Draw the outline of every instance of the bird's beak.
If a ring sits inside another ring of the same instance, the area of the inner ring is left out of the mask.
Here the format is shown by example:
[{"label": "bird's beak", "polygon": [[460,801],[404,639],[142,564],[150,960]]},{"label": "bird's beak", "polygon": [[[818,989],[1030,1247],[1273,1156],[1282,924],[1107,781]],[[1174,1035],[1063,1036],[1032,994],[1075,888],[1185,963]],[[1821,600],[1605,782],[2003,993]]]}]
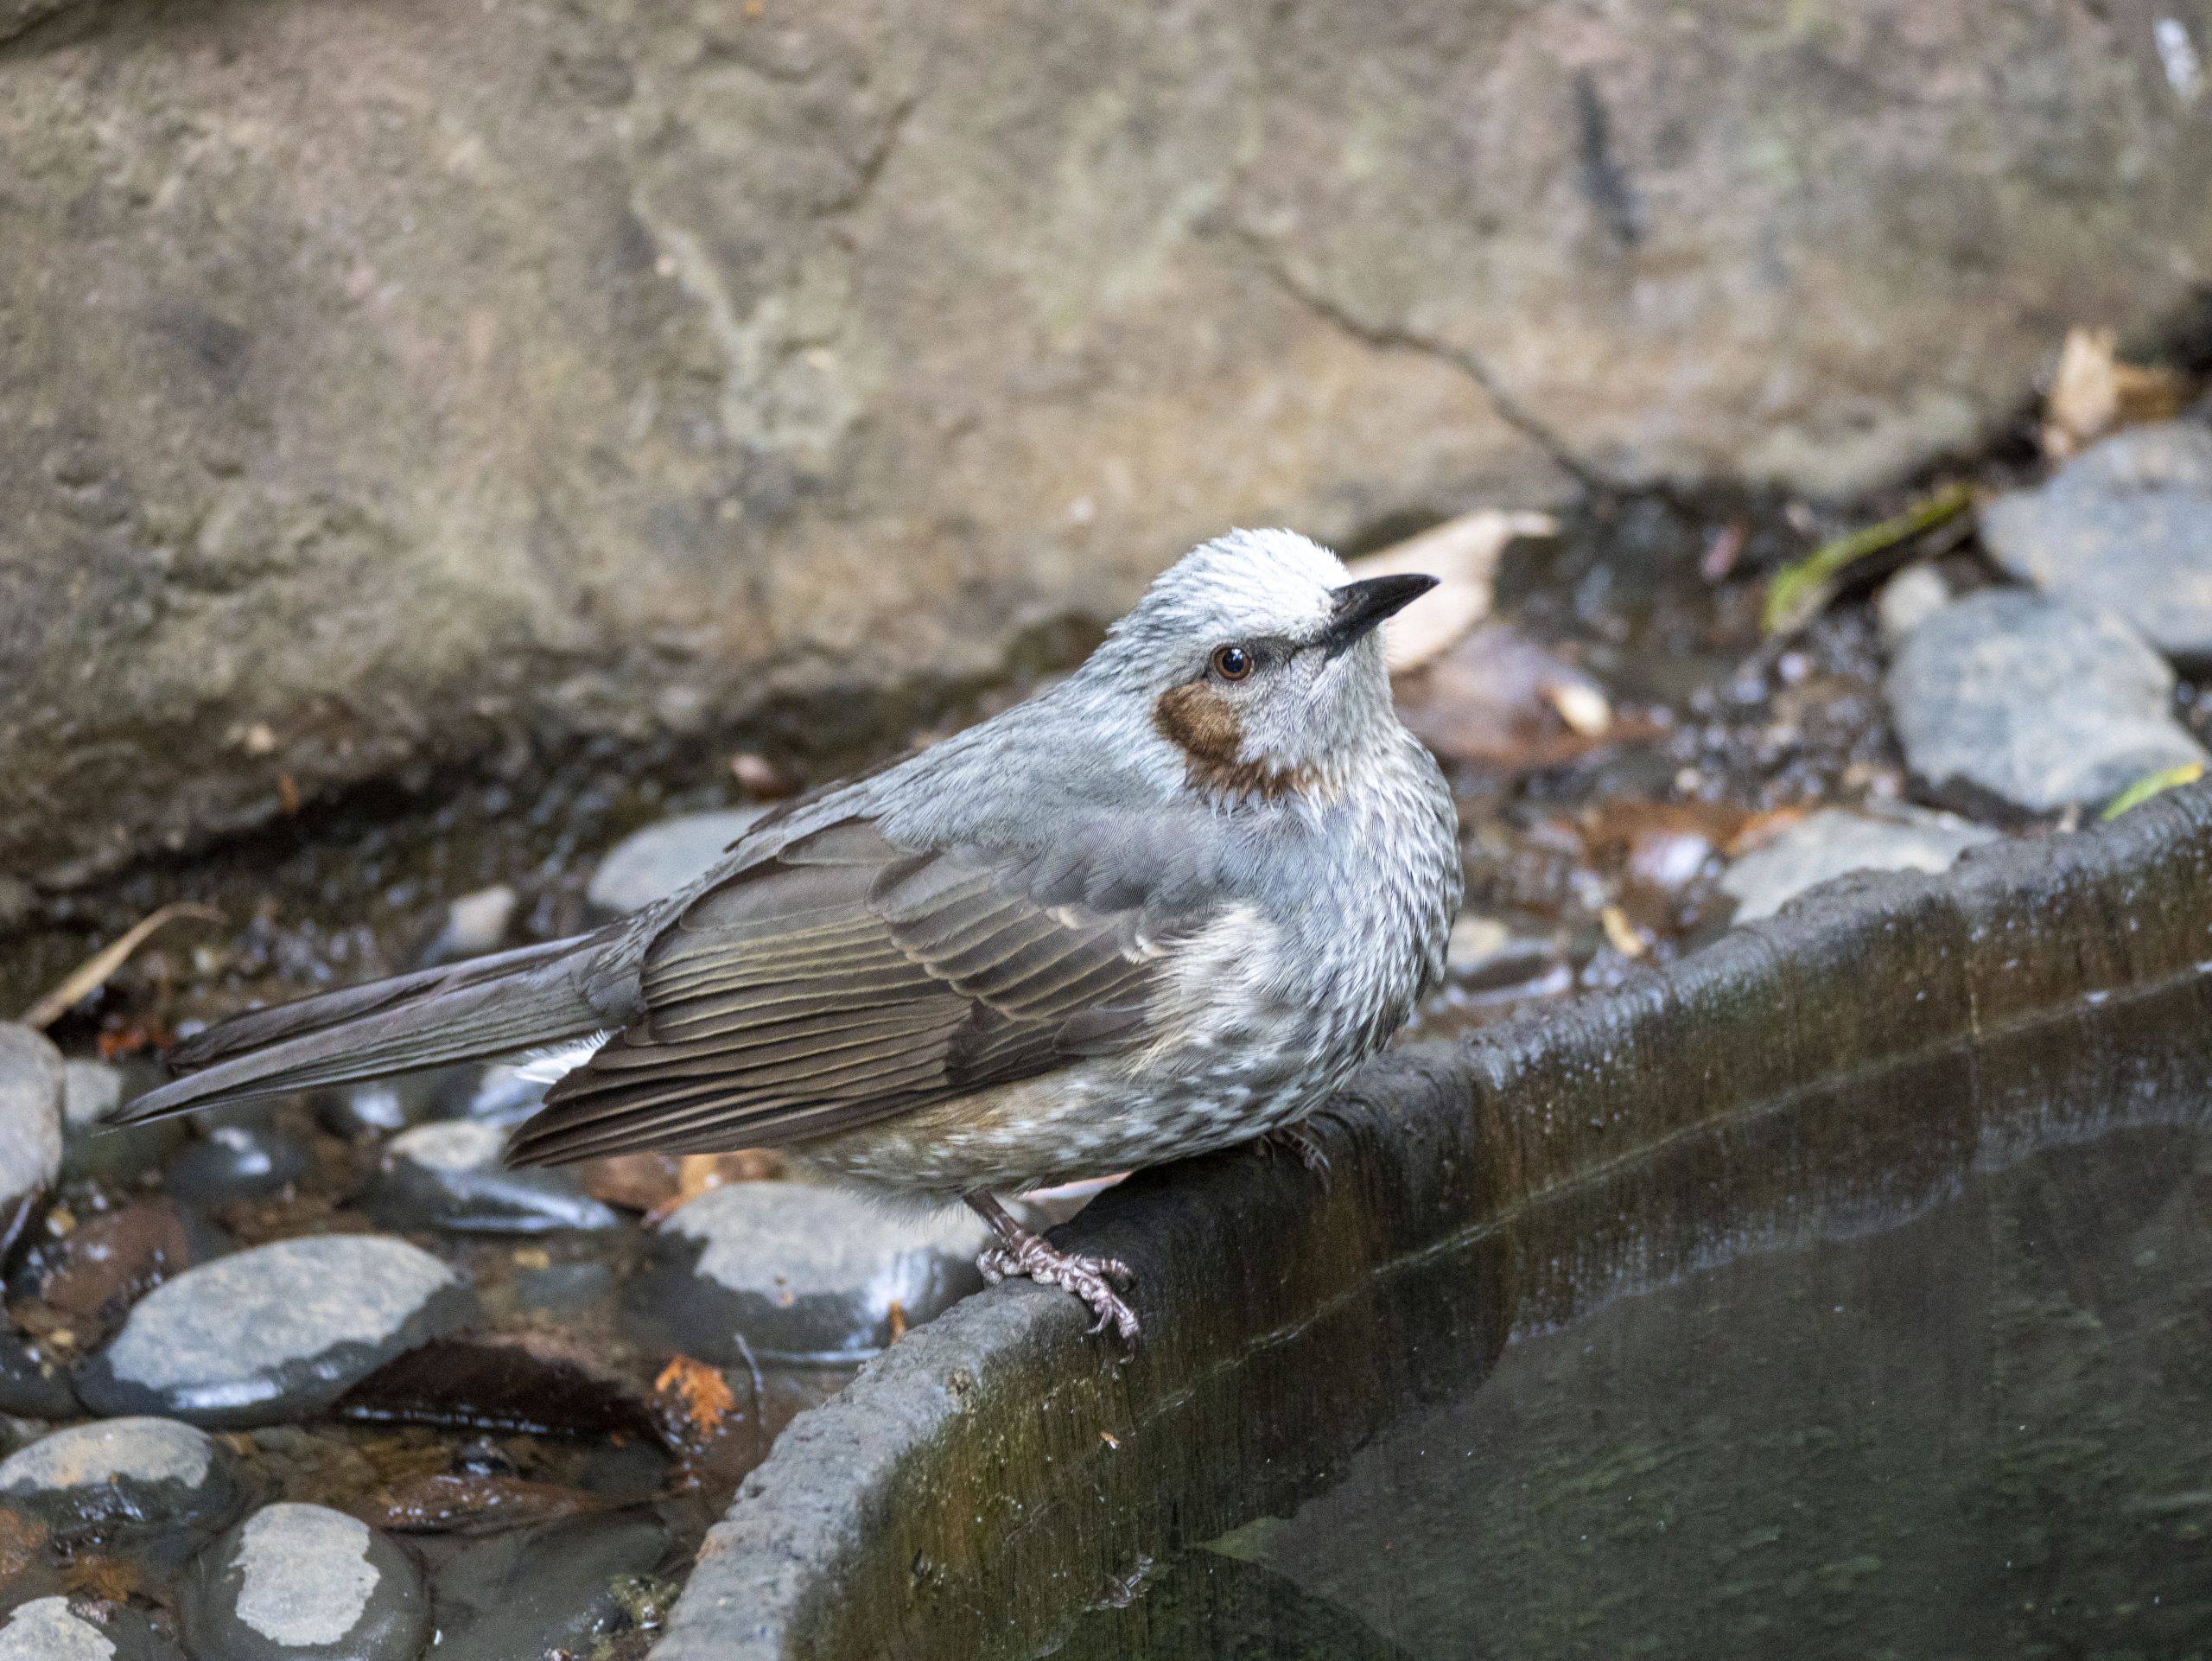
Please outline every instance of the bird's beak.
[{"label": "bird's beak", "polygon": [[1428,575],[1409,574],[1376,577],[1351,582],[1333,590],[1334,606],[1331,619],[1319,635],[1319,641],[1331,659],[1337,656],[1412,601],[1437,586],[1440,580]]}]

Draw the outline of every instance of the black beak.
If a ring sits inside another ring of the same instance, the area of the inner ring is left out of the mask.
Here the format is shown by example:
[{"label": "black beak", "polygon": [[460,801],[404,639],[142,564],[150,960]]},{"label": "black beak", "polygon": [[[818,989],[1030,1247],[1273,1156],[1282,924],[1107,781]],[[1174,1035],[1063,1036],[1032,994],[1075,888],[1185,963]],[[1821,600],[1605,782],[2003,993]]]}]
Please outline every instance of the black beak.
[{"label": "black beak", "polygon": [[1427,575],[1413,574],[1377,577],[1351,582],[1334,590],[1335,604],[1332,616],[1318,640],[1331,658],[1337,656],[1407,605],[1437,586],[1439,579]]}]

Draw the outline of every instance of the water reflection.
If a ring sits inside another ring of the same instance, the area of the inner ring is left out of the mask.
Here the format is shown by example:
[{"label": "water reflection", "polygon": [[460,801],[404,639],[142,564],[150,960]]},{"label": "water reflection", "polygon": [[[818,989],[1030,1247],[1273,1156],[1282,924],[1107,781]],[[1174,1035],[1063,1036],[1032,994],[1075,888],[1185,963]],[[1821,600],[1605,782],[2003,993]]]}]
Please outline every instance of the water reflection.
[{"label": "water reflection", "polygon": [[[2206,1100],[2114,1085],[2101,1100],[2016,1098],[1992,1118],[1986,1069],[1970,1091],[1985,1111],[1951,1120],[1980,1161],[1867,1161],[1848,1188],[1764,1208],[1757,1250],[1691,1250],[1667,1285],[1592,1306],[1538,1240],[1579,1238],[1603,1215],[1649,1231],[1650,1186],[1683,1183],[1700,1160],[1685,1147],[1672,1174],[1625,1174],[1576,1201],[1572,1227],[1519,1229],[1516,1336],[1501,1346],[1489,1297],[1426,1300],[1413,1399],[1358,1448],[1313,1456],[1305,1493],[1284,1500],[1280,1471],[1256,1481],[1270,1509],[1206,1543],[1143,1565],[1137,1582],[1086,1616],[1055,1654],[1077,1658],[1263,1658],[2177,1656],[2212,1653],[2212,1135]],[[1935,1143],[1947,1144],[1941,1081],[1966,1082],[1939,1061],[1914,1090]],[[1476,1242],[1410,1276],[1462,1285]],[[1802,1102],[1767,1124],[1760,1165],[1783,1153],[1771,1140],[1822,1104]],[[1544,1306],[1573,1317],[1546,1328]]]}]

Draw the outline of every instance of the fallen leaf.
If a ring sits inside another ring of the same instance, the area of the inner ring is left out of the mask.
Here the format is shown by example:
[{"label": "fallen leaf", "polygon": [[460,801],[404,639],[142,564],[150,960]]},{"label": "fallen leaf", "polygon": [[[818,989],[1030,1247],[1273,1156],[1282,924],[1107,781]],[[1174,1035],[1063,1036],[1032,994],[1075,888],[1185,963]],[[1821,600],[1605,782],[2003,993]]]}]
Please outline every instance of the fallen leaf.
[{"label": "fallen leaf", "polygon": [[350,1388],[335,1406],[340,1416],[354,1420],[467,1428],[509,1434],[632,1435],[657,1438],[659,1427],[637,1380],[607,1365],[588,1346],[573,1339],[543,1331],[461,1335],[435,1340],[395,1358]]},{"label": "fallen leaf", "polygon": [[1639,959],[1649,951],[1649,943],[1619,906],[1607,905],[1601,908],[1599,917],[1601,926],[1609,944],[1624,957]]},{"label": "fallen leaf", "polygon": [[2146,776],[2126,787],[2107,805],[2100,814],[2100,819],[2109,823],[2157,795],[2176,787],[2196,782],[2205,777],[2206,768],[2202,763],[2190,762]]},{"label": "fallen leaf", "polygon": [[603,1203],[650,1213],[674,1199],[680,1193],[679,1168],[676,1156],[653,1153],[632,1153],[596,1157],[579,1162],[573,1168],[585,1192]]},{"label": "fallen leaf", "polygon": [[469,1535],[536,1524],[604,1508],[607,1502],[583,1491],[558,1485],[490,1474],[440,1472],[405,1475],[349,1505],[351,1513],[377,1528],[404,1532],[448,1532]]},{"label": "fallen leaf", "polygon": [[661,1399],[679,1404],[685,1417],[699,1438],[715,1435],[726,1416],[734,1410],[735,1398],[721,1371],[681,1353],[671,1359],[655,1380],[655,1392]]},{"label": "fallen leaf", "polygon": [[2183,377],[2167,368],[2132,365],[2119,360],[2114,330],[2076,326],[2067,333],[2046,405],[2040,441],[2045,455],[2061,461],[2103,435],[2123,426],[2171,418],[2185,404],[2190,386]]},{"label": "fallen leaf", "polygon": [[1972,487],[1955,482],[1936,492],[1898,515],[1830,540],[1810,554],[1777,570],[1769,585],[1763,618],[1764,631],[1770,636],[1792,633],[1810,622],[1835,597],[1846,573],[1854,565],[1940,525],[1964,512],[1973,503]]},{"label": "fallen leaf", "polygon": [[[1618,716],[1597,682],[1507,625],[1492,623],[1468,633],[1420,671],[1400,680],[1395,691],[1404,724],[1442,759],[1521,770],[1535,770],[1560,765],[1612,742],[1652,735],[1656,730],[1649,722]],[[1578,729],[1562,711],[1571,708],[1586,729]]]},{"label": "fallen leaf", "polygon": [[645,1219],[648,1226],[658,1225],[670,1213],[710,1190],[734,1182],[772,1180],[783,1174],[784,1163],[781,1153],[772,1149],[748,1149],[720,1154],[682,1155],[678,1161],[677,1193],[649,1211]]},{"label": "fallen leaf", "polygon": [[15,1579],[35,1561],[48,1538],[47,1527],[12,1507],[0,1507],[0,1586]]},{"label": "fallen leaf", "polygon": [[1382,550],[1346,562],[1356,579],[1421,573],[1438,578],[1440,587],[1383,626],[1385,659],[1393,675],[1414,670],[1438,656],[1490,614],[1495,571],[1505,548],[1516,539],[1556,535],[1558,522],[1549,514],[1485,508],[1464,514]]},{"label": "fallen leaf", "polygon": [[77,1556],[65,1566],[61,1579],[62,1588],[67,1595],[86,1597],[105,1603],[125,1604],[141,1587],[141,1571],[136,1564],[126,1560],[103,1555]]},{"label": "fallen leaf", "polygon": [[1809,810],[1801,805],[1773,808],[1752,814],[1721,846],[1721,852],[1732,860],[1775,841],[1783,832],[1807,818]]}]

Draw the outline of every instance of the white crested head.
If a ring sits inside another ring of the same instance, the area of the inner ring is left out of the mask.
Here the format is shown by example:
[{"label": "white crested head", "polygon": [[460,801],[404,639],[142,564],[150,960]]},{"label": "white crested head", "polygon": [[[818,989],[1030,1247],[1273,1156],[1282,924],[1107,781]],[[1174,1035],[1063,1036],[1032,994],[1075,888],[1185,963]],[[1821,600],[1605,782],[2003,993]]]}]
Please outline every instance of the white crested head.
[{"label": "white crested head", "polygon": [[1161,574],[1074,678],[1071,690],[1112,706],[1162,750],[1162,763],[1182,769],[1193,786],[1232,799],[1329,793],[1366,748],[1395,740],[1397,732],[1376,625],[1433,584],[1427,577],[1391,577],[1357,582],[1336,556],[1304,537],[1286,530],[1239,531],[1203,544]]}]

